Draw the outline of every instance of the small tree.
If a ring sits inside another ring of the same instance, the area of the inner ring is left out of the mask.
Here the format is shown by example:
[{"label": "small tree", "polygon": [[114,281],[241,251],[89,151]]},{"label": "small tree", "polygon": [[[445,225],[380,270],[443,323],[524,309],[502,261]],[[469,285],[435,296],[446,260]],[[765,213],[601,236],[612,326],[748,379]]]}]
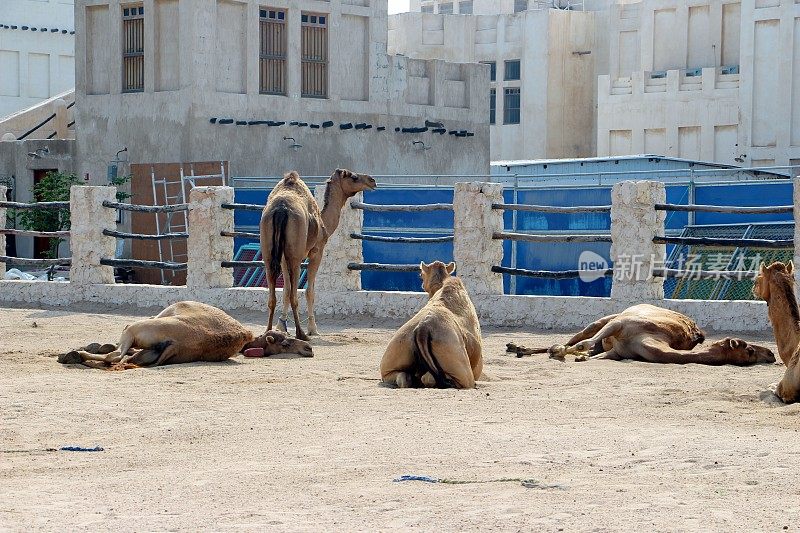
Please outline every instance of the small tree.
[{"label": "small tree", "polygon": [[[13,214],[20,225],[26,230],[44,232],[65,231],[70,229],[70,211],[67,207],[57,209],[34,209],[22,210]],[[74,185],[83,185],[83,181],[74,174],[69,174],[57,172],[50,172],[40,181],[33,186],[31,190],[34,200],[38,202],[56,202],[70,201],[70,188]],[[48,258],[57,258],[59,246],[64,239],[58,238],[49,238]]]}]

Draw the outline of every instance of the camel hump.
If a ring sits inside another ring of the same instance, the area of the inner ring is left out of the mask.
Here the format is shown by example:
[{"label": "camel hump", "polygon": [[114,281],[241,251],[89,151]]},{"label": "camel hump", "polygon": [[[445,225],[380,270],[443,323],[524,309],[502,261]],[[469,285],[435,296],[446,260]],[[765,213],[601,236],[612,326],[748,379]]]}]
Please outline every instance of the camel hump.
[{"label": "camel hump", "polygon": [[296,183],[301,180],[299,173],[296,171],[292,171],[287,173],[284,175],[284,180],[286,184],[292,184]]}]

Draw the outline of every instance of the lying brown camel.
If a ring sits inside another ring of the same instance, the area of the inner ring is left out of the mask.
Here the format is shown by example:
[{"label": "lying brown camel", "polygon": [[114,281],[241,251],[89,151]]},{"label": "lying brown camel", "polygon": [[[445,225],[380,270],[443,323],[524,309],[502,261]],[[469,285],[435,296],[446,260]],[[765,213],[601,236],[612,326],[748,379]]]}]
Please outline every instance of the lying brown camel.
[{"label": "lying brown camel", "polygon": [[303,354],[310,352],[310,346],[303,341],[289,340],[281,333],[271,336],[265,334],[257,338],[237,321],[219,309],[199,302],[185,301],[170,305],[155,317],[138,321],[126,327],[122,333],[118,347],[111,345],[97,346],[89,350],[75,350],[59,356],[58,361],[64,364],[83,364],[94,367],[113,365],[118,369],[146,366],[199,362],[220,362],[236,355],[246,347],[263,347],[272,353],[291,352]]},{"label": "lying brown camel", "polygon": [[297,354],[306,357],[313,357],[313,349],[310,343],[299,339],[292,338],[285,332],[273,330],[269,330],[246,344],[241,350],[242,354],[254,348],[263,350],[263,354],[259,357],[268,357],[272,355],[285,354]]},{"label": "lying brown camel", "polygon": [[800,313],[795,293],[794,266],[790,260],[787,265],[776,261],[768,267],[762,265],[753,288],[754,295],[767,302],[769,319],[772,325],[779,355],[786,367],[785,375],[780,382],[773,385],[774,392],[785,403],[800,401]]},{"label": "lying brown camel", "polygon": [[593,323],[569,340],[565,346],[556,345],[547,350],[552,357],[561,358],[565,355],[588,352],[591,359],[610,359],[614,360],[633,359],[659,363],[723,365],[728,364],[745,366],[760,363],[770,363],[775,361],[774,355],[769,349],[734,338],[727,338],[698,349],[694,349],[705,340],[705,334],[692,319],[680,313],[647,304],[639,304],[628,308],[621,313],[607,316]]},{"label": "lying brown camel", "polygon": [[381,361],[380,370],[383,382],[396,385],[401,388],[428,386],[464,388],[473,388],[483,369],[481,329],[475,309],[461,280],[450,275],[455,269],[454,262],[446,265],[438,260],[430,264],[420,263],[423,287],[429,296],[429,301],[421,310],[397,331],[390,341]]},{"label": "lying brown camel", "polygon": [[268,330],[272,329],[275,307],[277,302],[275,285],[278,275],[283,273],[284,285],[284,304],[280,327],[285,331],[289,305],[291,305],[296,329],[296,337],[303,340],[309,340],[302,328],[299,317],[297,292],[301,266],[304,259],[308,257],[306,295],[310,335],[318,334],[314,311],[314,288],[316,276],[328,238],[338,227],[341,211],[347,200],[363,190],[375,190],[376,183],[373,177],[338,168],[327,182],[324,205],[321,211],[312,194],[297,172],[289,172],[273,189],[263,212],[260,224],[260,238],[262,254],[266,267],[269,290],[269,311]]}]

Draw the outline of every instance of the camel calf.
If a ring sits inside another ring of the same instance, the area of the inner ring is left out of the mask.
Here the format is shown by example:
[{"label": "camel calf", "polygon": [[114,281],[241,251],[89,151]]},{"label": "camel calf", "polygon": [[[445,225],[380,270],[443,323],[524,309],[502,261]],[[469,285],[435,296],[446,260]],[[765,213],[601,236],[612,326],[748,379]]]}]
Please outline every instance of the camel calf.
[{"label": "camel calf", "polygon": [[593,323],[569,340],[566,346],[555,345],[549,349],[550,356],[561,357],[572,353],[589,352],[591,359],[610,359],[614,360],[635,359],[658,363],[662,363],[722,365],[727,364],[743,366],[759,363],[771,363],[775,361],[773,353],[768,348],[748,343],[740,339],[728,338],[698,349],[694,348],[705,340],[705,335],[693,320],[677,312],[646,304],[639,304],[628,308],[621,313],[607,316]]},{"label": "camel calf", "polygon": [[391,340],[383,356],[380,366],[381,377],[385,383],[394,384],[401,388],[427,386],[465,388],[473,388],[483,369],[481,331],[475,309],[461,280],[450,276],[456,268],[454,263],[447,264],[437,261],[428,265],[423,262],[420,266],[424,290],[429,294],[430,300],[419,312],[398,330]]},{"label": "camel calf", "polygon": [[[81,363],[93,366],[92,362],[104,364],[116,364],[136,366],[153,366],[197,362],[218,362],[226,360],[240,352],[244,346],[254,340],[254,334],[220,309],[195,301],[183,301],[169,306],[155,317],[138,321],[126,327],[121,336],[118,348],[106,354],[90,353],[84,350],[68,352],[59,357],[59,362],[65,364]],[[131,349],[138,349],[130,354]]]}]

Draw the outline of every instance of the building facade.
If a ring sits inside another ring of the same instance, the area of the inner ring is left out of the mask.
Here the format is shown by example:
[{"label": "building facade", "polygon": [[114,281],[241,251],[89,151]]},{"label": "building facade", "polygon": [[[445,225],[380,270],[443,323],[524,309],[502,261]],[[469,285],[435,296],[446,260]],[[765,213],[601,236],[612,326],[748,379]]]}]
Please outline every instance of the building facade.
[{"label": "building facade", "polygon": [[[595,135],[594,126],[598,47],[595,36],[597,12],[553,9],[523,10],[513,14],[514,2],[505,2],[499,5],[509,13],[465,16],[418,13],[405,13],[391,16],[389,26],[389,52],[416,58],[485,63],[490,66],[491,87],[486,96],[490,106],[491,156],[493,160],[588,157],[595,154]],[[475,13],[490,10],[494,2],[474,2]],[[444,3],[433,4],[439,13]]]},{"label": "building facade", "polygon": [[73,0],[4,0],[0,5],[0,119],[18,112],[73,88],[75,83],[74,32]]},{"label": "building facade", "polygon": [[300,0],[148,0],[137,2],[80,0],[76,3],[77,49],[77,167],[93,181],[102,180],[111,157],[126,146],[132,163],[227,160],[234,176],[270,176],[295,168],[303,174],[326,175],[338,166],[375,174],[477,174],[489,172],[488,67],[387,55],[387,3],[375,0]]}]

